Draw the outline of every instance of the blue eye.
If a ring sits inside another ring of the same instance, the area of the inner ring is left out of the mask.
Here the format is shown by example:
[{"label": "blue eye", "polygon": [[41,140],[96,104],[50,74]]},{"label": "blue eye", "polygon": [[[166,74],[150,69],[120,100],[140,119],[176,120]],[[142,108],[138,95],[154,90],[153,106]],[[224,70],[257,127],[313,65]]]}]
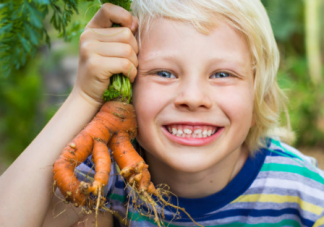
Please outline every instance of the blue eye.
[{"label": "blue eye", "polygon": [[176,78],[175,75],[167,71],[159,71],[155,73],[158,74],[156,75],[166,78]]},{"label": "blue eye", "polygon": [[211,77],[212,78],[224,78],[229,77],[232,75],[230,73],[224,72],[218,72],[214,73]]}]

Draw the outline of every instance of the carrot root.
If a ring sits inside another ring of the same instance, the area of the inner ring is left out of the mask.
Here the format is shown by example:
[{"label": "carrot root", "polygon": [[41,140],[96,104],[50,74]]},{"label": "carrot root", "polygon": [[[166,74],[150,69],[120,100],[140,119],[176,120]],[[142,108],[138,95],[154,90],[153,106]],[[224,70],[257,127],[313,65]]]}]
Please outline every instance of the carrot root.
[{"label": "carrot root", "polygon": [[[73,140],[66,145],[58,159],[55,161],[53,169],[54,177],[54,186],[59,188],[66,202],[70,202],[77,206],[82,206],[86,213],[96,212],[97,218],[99,208],[103,208],[105,204],[105,199],[102,195],[102,188],[108,184],[109,176],[111,169],[111,162],[108,147],[111,149],[111,154],[121,170],[120,173],[126,181],[126,184],[133,189],[134,196],[140,198],[146,203],[151,205],[153,212],[154,221],[161,227],[161,222],[156,205],[157,204],[152,197],[153,194],[163,206],[170,206],[176,208],[180,208],[165,201],[161,195],[168,195],[168,190],[163,190],[155,187],[151,181],[151,177],[147,165],[142,158],[133,147],[130,141],[135,138],[137,131],[136,119],[134,110],[131,105],[120,102],[106,102],[101,108],[94,118]],[[79,181],[76,176],[75,172],[75,168],[87,159],[91,154],[95,167],[95,174],[92,182]],[[183,211],[191,218],[189,214],[183,209]]]},{"label": "carrot root", "polygon": [[[53,172],[54,174],[54,181],[66,200],[73,203],[77,206],[89,206],[89,209],[94,209],[91,207],[98,203],[91,198],[90,194],[97,196],[98,190],[107,185],[111,169],[111,163],[109,151],[107,145],[108,143],[112,151],[113,156],[122,171],[122,175],[126,177],[129,181],[137,182],[137,188],[142,191],[146,191],[150,183],[150,175],[147,169],[148,167],[143,160],[131,145],[130,140],[135,138],[137,131],[136,116],[132,106],[121,102],[106,102],[101,108],[94,118],[63,150],[60,156],[54,164]],[[94,181],[90,183],[86,182],[80,182],[75,175],[75,168],[87,159],[91,154],[95,167],[95,172]]]}]

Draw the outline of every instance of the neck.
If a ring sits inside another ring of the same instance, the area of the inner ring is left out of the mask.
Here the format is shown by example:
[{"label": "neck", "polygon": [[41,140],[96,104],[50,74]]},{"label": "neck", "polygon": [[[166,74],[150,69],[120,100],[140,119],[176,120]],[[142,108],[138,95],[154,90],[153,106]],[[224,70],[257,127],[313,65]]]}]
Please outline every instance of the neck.
[{"label": "neck", "polygon": [[161,184],[166,184],[170,187],[170,191],[179,197],[190,198],[198,198],[205,197],[220,191],[237,175],[243,166],[248,156],[248,150],[244,145],[238,150],[233,152],[223,160],[207,170],[193,173],[183,172],[174,169],[167,165],[150,154],[149,152],[145,152],[146,161],[150,165],[149,170],[152,176],[153,183],[156,185]]}]

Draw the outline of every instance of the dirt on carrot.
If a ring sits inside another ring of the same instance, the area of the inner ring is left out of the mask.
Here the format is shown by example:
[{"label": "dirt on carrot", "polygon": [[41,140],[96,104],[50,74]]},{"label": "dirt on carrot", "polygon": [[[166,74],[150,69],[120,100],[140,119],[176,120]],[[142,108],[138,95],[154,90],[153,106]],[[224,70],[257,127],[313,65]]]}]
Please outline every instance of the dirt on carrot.
[{"label": "dirt on carrot", "polygon": [[[133,202],[139,199],[145,204],[152,207],[152,217],[159,226],[163,225],[161,211],[165,206],[169,206],[181,210],[191,218],[189,214],[184,209],[170,203],[164,198],[169,195],[169,191],[167,187],[162,187],[156,188],[151,181],[151,177],[146,163],[133,147],[130,141],[135,138],[137,131],[137,126],[135,113],[132,105],[117,101],[109,101],[104,104],[94,118],[63,150],[61,154],[54,164],[53,172],[54,176],[54,186],[58,187],[64,197],[64,202],[71,203],[76,207],[81,206],[84,208],[86,213],[94,210],[97,214],[99,208],[105,209],[105,199],[102,195],[103,189],[108,183],[111,165],[111,161],[108,146],[111,150],[111,153],[113,157],[120,169],[120,175],[124,178],[127,185],[132,190]],[[95,173],[93,182],[78,181],[75,172],[75,168],[87,159],[91,154],[95,169]],[[145,214],[140,209],[141,206],[135,205],[139,213]],[[135,204],[127,204],[133,206]],[[107,210],[113,213],[114,211]]]}]

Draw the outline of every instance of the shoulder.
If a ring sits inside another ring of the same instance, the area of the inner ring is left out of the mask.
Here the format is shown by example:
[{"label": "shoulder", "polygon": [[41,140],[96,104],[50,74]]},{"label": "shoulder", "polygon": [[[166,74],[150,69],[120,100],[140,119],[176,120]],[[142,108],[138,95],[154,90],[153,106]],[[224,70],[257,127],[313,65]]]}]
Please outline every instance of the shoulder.
[{"label": "shoulder", "polygon": [[268,145],[268,149],[272,151],[277,152],[283,156],[287,156],[287,155],[293,158],[295,158],[311,164],[316,167],[317,167],[317,161],[314,157],[308,156],[304,154],[295,148],[291,146],[279,141],[280,140],[270,139],[269,140]]},{"label": "shoulder", "polygon": [[296,149],[286,144],[274,139],[270,139],[267,149],[267,154],[263,167],[262,165],[262,170],[265,170],[289,174],[294,174],[299,180],[304,179],[308,181],[312,181],[316,182],[324,187],[324,171],[318,168],[316,159],[312,157],[305,155]]},{"label": "shoulder", "polygon": [[321,206],[324,206],[324,171],[318,168],[316,160],[313,158],[302,154],[301,152],[290,146],[277,140],[271,139],[266,150],[267,154],[263,164],[260,170],[259,176],[256,180],[266,181],[268,186],[285,189],[295,193],[298,196],[309,196],[320,199],[322,201]]},{"label": "shoulder", "polygon": [[282,215],[294,215],[299,218],[302,225],[309,226],[320,223],[324,224],[324,171],[316,167],[316,160],[303,154],[294,148],[277,140],[270,139],[267,148],[262,150],[267,153],[263,164],[257,177],[249,189],[245,194],[247,198],[252,196],[261,207],[267,204],[268,208],[273,213],[279,210]]}]

